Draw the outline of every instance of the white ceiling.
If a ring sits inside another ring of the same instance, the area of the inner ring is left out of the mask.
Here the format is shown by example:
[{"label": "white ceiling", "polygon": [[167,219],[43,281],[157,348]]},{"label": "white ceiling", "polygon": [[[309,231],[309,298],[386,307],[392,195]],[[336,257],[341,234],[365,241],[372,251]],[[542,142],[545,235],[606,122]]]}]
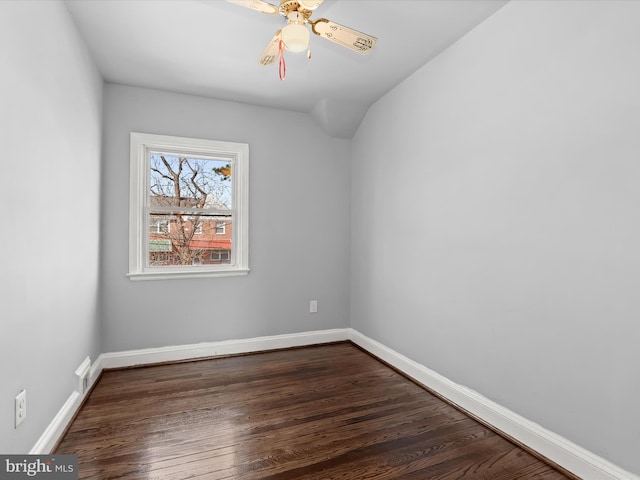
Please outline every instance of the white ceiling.
[{"label": "white ceiling", "polygon": [[312,34],[311,43],[312,59],[307,61],[306,54],[285,53],[287,72],[286,81],[279,81],[277,62],[264,68],[256,62],[276,31],[285,24],[286,19],[279,15],[267,15],[220,0],[64,0],[87,44],[106,82],[151,88],[311,113],[330,135],[348,138],[352,136],[369,106],[404,79],[503,6],[508,0],[327,0],[312,14],[312,20],[323,17],[379,38],[376,47],[367,55],[360,55]]}]

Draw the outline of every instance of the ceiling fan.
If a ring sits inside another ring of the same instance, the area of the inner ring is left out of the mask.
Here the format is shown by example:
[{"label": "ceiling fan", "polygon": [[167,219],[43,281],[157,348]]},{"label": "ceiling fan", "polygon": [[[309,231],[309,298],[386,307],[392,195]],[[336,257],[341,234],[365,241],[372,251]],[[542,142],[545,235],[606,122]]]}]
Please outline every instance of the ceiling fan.
[{"label": "ceiling fan", "polygon": [[279,6],[260,0],[226,0],[230,2],[266,14],[279,14],[287,18],[287,25],[277,31],[260,57],[258,63],[264,66],[272,64],[279,58],[279,69],[280,79],[284,80],[286,73],[286,68],[283,55],[283,51],[298,52],[307,51],[307,57],[311,58],[309,43],[310,34],[306,24],[309,24],[313,33],[337,44],[361,54],[368,54],[375,45],[377,38],[341,25],[324,18],[314,20],[310,18],[316,9],[322,4],[324,0],[281,0]]}]

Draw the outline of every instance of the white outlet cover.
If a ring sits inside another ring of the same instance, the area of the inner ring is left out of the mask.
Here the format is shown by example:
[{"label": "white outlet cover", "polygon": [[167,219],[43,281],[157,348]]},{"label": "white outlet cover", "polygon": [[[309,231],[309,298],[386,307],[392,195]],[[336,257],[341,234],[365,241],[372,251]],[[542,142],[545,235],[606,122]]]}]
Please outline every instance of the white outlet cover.
[{"label": "white outlet cover", "polygon": [[25,420],[26,416],[26,390],[22,390],[15,398],[15,429]]}]

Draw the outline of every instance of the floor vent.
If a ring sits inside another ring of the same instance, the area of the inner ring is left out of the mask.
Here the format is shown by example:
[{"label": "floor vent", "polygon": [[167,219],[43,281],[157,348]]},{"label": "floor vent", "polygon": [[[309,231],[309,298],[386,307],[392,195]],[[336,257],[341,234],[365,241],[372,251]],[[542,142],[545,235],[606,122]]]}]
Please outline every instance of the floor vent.
[{"label": "floor vent", "polygon": [[87,357],[81,364],[78,368],[75,373],[76,379],[76,391],[82,395],[86,394],[89,384],[89,375],[90,371],[91,363],[90,357]]}]

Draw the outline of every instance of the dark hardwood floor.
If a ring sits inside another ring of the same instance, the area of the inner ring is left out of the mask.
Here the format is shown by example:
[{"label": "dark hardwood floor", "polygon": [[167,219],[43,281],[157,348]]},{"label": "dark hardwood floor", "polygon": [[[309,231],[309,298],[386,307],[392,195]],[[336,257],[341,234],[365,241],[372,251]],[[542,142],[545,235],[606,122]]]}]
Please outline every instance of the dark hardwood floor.
[{"label": "dark hardwood floor", "polygon": [[353,479],[489,479],[493,480],[534,479],[556,480],[569,478],[467,416],[351,344],[341,343],[233,357],[104,372],[56,450],[56,454],[79,454],[79,478],[104,479],[124,478],[153,480],[184,479]]}]

